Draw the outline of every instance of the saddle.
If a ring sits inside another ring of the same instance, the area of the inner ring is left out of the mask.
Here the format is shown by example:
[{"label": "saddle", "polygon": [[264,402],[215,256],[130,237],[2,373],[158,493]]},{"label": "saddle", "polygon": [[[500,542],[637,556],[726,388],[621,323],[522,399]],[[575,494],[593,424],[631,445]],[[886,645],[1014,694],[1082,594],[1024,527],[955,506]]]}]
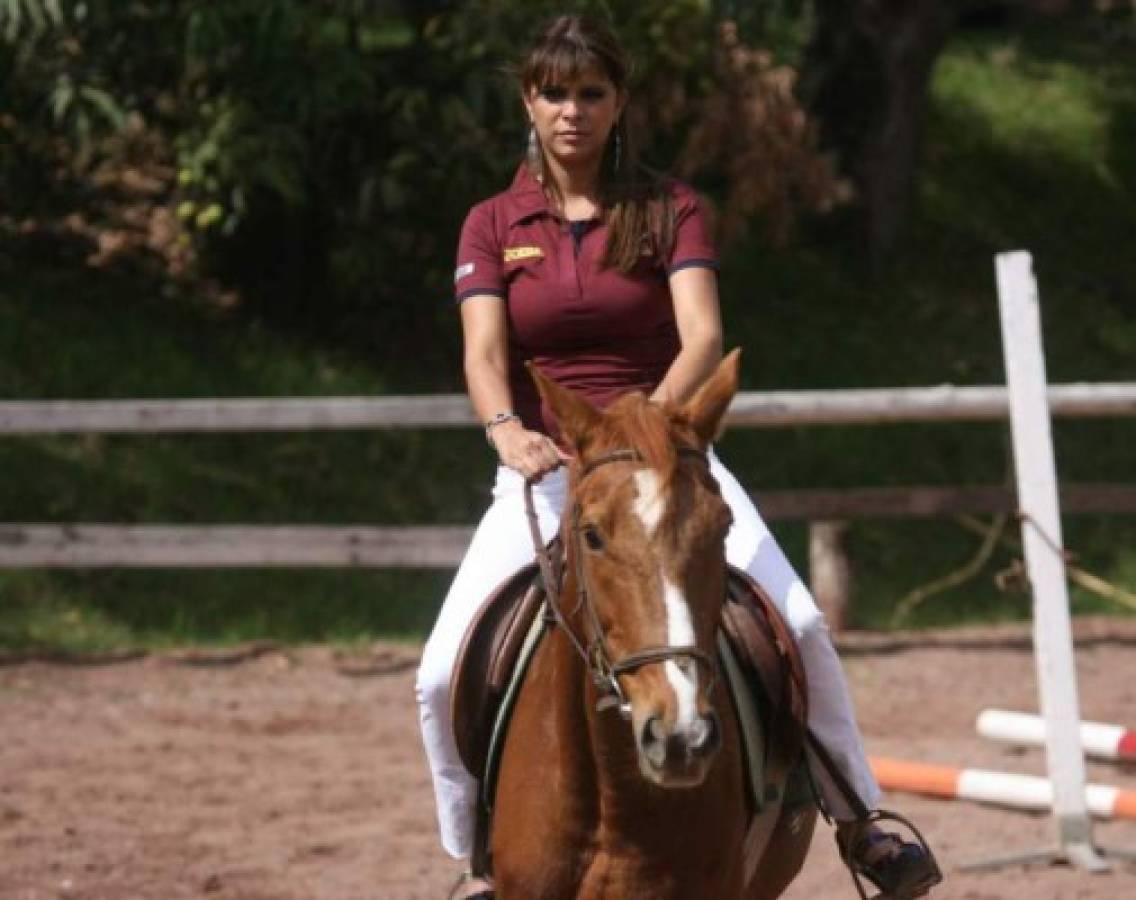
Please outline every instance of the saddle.
[{"label": "saddle", "polygon": [[[467,630],[457,656],[451,687],[451,715],[453,731],[460,757],[468,772],[480,781],[484,779],[490,740],[499,709],[508,689],[522,646],[547,597],[539,566],[535,561],[523,567],[499,585],[483,603]],[[563,567],[563,548],[558,536],[549,547],[550,558],[554,561],[555,577],[560,578]]]},{"label": "saddle", "polygon": [[[457,657],[451,689],[451,716],[459,756],[467,769],[480,783],[473,871],[489,872],[488,837],[496,773],[490,755],[491,744],[502,732],[516,688],[515,669],[524,664],[552,619],[540,622],[547,594],[538,564],[533,561],[508,578],[491,593],[468,628]],[[734,678],[726,678],[733,688],[735,710],[742,721],[756,709],[765,757],[755,762],[750,753],[751,799],[755,814],[770,797],[770,790],[755,783],[795,770],[802,756],[807,716],[807,685],[804,667],[785,621],[763,589],[745,572],[730,566],[719,636],[723,668],[741,672],[741,689]],[[548,547],[555,579],[562,579],[564,555],[559,537]],[[752,697],[740,698],[735,694],[748,687]]]}]

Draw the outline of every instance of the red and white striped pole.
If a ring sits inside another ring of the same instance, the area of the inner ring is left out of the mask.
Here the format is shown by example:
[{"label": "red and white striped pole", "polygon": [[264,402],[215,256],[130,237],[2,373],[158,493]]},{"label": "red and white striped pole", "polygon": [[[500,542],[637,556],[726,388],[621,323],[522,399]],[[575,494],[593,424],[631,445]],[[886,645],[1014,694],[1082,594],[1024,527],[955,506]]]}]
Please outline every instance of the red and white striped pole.
[{"label": "red and white striped pole", "polygon": [[[1050,811],[1054,804],[1053,782],[1043,777],[934,765],[875,757],[870,759],[871,768],[883,789],[951,799],[960,799],[1030,810]],[[1088,784],[1085,789],[1085,800],[1088,811],[1094,816],[1109,819],[1136,819],[1136,791],[1119,789],[1111,786]]]},{"label": "red and white striped pole", "polygon": [[[981,736],[997,741],[1027,746],[1045,746],[1045,721],[1039,715],[995,709],[988,709],[981,712],[976,721],[976,729]],[[1085,753],[1096,758],[1115,761],[1136,763],[1136,732],[1117,725],[1087,721],[1080,721],[1080,740]]]}]

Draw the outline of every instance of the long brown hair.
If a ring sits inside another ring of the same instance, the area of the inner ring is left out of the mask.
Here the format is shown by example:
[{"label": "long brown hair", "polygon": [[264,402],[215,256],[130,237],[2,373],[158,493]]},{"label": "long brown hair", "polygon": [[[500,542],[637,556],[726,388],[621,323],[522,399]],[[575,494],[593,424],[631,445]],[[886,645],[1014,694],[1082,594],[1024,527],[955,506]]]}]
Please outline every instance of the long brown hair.
[{"label": "long brown hair", "polygon": [[[624,113],[612,129],[600,168],[599,197],[609,231],[602,265],[627,273],[643,259],[646,251],[661,262],[669,255],[674,239],[674,209],[662,178],[640,166],[634,139]],[[610,28],[597,19],[579,15],[561,15],[542,28],[518,67],[520,86],[526,96],[546,86],[569,83],[590,70],[604,74],[619,92],[627,92],[632,69],[627,54]],[[557,185],[544,177],[545,166],[543,149],[537,146],[535,154],[530,154],[527,161],[534,176],[541,180],[556,201],[562,201]]]}]

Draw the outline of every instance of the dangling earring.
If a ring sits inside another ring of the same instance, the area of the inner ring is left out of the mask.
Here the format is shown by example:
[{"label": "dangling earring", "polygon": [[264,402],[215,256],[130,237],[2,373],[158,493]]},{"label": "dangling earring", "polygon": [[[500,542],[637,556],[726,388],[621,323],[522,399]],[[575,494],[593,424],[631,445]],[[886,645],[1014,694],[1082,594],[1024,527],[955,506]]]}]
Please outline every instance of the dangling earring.
[{"label": "dangling earring", "polygon": [[620,131],[617,123],[614,144],[614,150],[613,171],[618,172],[620,168],[621,162],[622,140]]},{"label": "dangling earring", "polygon": [[538,182],[544,182],[544,170],[543,157],[540,148],[540,142],[534,125],[530,125],[530,129],[528,133],[526,153],[526,163],[530,173]]}]

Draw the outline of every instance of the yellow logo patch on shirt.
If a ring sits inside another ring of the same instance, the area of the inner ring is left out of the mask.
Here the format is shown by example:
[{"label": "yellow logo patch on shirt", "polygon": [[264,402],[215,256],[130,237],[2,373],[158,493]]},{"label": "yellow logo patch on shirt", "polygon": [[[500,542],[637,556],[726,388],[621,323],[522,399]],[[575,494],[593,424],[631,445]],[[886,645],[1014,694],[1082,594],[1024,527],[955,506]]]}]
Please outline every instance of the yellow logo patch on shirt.
[{"label": "yellow logo patch on shirt", "polygon": [[503,253],[503,259],[505,263],[534,258],[542,258],[544,254],[542,249],[538,246],[519,246],[515,247],[505,247]]}]

